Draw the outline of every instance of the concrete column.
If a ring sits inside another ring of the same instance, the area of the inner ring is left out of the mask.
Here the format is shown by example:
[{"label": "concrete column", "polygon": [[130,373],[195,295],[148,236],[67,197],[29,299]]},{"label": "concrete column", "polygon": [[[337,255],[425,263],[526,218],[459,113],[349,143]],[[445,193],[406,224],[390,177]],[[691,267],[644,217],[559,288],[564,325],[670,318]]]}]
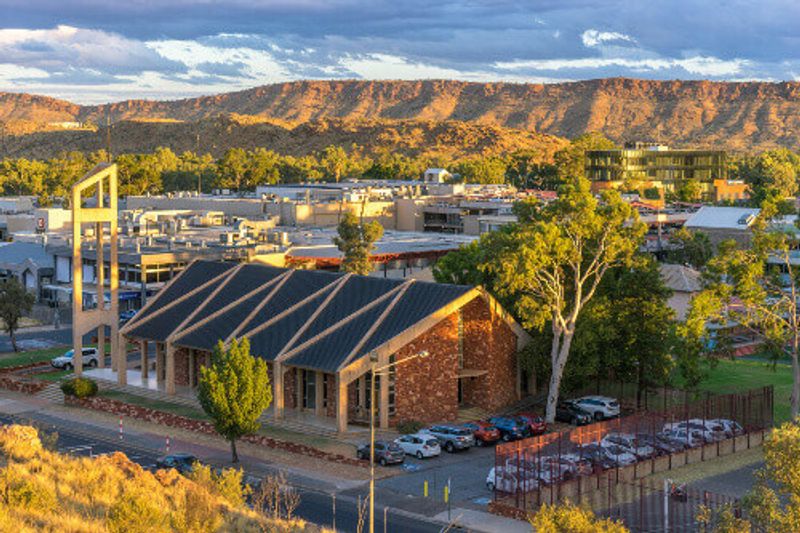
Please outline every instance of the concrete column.
[{"label": "concrete column", "polygon": [[106,341],[105,332],[105,325],[101,324],[97,329],[98,345],[97,347],[98,361],[99,368],[105,368],[105,345]]},{"label": "concrete column", "polygon": [[388,370],[387,372],[379,374],[380,379],[379,386],[379,427],[386,430],[389,426],[389,385]]},{"label": "concrete column", "polygon": [[323,396],[324,390],[324,376],[323,372],[317,371],[315,374],[315,416],[324,416],[324,400]]},{"label": "concrete column", "polygon": [[196,385],[196,354],[193,349],[189,350],[188,363],[189,380],[189,384],[190,388],[194,388]]},{"label": "concrete column", "polygon": [[363,408],[361,409],[366,409],[367,405],[366,388],[367,379],[366,375],[359,377],[357,386],[359,387],[359,403],[358,407]]},{"label": "concrete column", "polygon": [[118,384],[123,385],[127,385],[127,340],[121,333],[116,335],[112,335],[112,343],[117,339],[117,347],[112,346],[112,361],[116,361],[116,365]]},{"label": "concrete column", "polygon": [[148,368],[149,364],[148,355],[148,341],[140,341],[139,346],[140,346],[141,368],[141,377],[143,380],[148,378],[149,370]]},{"label": "concrete column", "polygon": [[158,384],[162,383],[164,380],[165,367],[164,362],[164,347],[162,343],[156,342],[156,379]]},{"label": "concrete column", "polygon": [[284,418],[284,372],[282,363],[275,362],[273,365],[273,395],[274,415],[276,419]]},{"label": "concrete column", "polygon": [[336,378],[336,402],[337,424],[338,432],[342,434],[346,433],[348,428],[348,389],[347,382],[340,377],[337,373]]},{"label": "concrete column", "polygon": [[175,350],[174,345],[170,342],[166,342],[166,374],[165,378],[166,382],[165,386],[167,395],[176,395],[175,372]]}]

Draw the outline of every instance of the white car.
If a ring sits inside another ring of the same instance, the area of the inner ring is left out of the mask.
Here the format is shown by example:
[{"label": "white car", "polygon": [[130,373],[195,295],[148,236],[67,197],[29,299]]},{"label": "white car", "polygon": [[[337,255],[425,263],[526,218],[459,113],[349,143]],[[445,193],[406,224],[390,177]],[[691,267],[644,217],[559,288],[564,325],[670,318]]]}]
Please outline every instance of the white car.
[{"label": "white car", "polygon": [[697,447],[702,445],[706,442],[703,437],[703,432],[699,430],[690,428],[681,428],[681,427],[670,429],[665,427],[665,430],[661,433],[664,437],[681,442],[691,448]]},{"label": "white car", "polygon": [[636,437],[632,434],[620,433],[608,433],[602,440],[600,445],[613,444],[621,446],[641,459],[655,456],[656,452],[655,448],[649,445],[637,441]]},{"label": "white car", "polygon": [[572,402],[582,409],[588,412],[597,420],[599,420],[616,417],[620,415],[620,406],[617,400],[613,398],[597,395],[599,396],[587,396],[576,399]]},{"label": "white car", "polygon": [[503,492],[514,493],[518,490],[526,492],[538,489],[538,481],[532,476],[525,476],[524,480],[520,483],[518,477],[516,468],[510,467],[493,467],[489,472],[486,479],[486,485],[488,490],[493,491],[497,490]]},{"label": "white car", "polygon": [[[74,350],[69,350],[64,355],[51,359],[51,366],[63,370],[72,370],[74,367],[73,355],[74,357]],[[93,368],[98,366],[99,362],[98,354],[96,348],[82,348],[82,363],[84,368]]]},{"label": "white car", "polygon": [[624,447],[606,442],[601,441],[600,445],[604,450],[608,458],[617,464],[623,466],[631,465],[637,462],[638,460],[637,456],[628,449]]},{"label": "white car", "polygon": [[417,434],[405,435],[395,439],[395,443],[408,455],[412,455],[420,459],[438,456],[441,454],[441,448],[437,439],[429,434],[419,433]]},{"label": "white car", "polygon": [[664,430],[693,430],[699,433],[706,443],[711,443],[723,440],[727,437],[724,427],[717,423],[713,423],[709,420],[697,419],[691,419],[689,420],[665,425]]},{"label": "white car", "polygon": [[745,433],[744,428],[737,422],[733,420],[720,418],[721,419],[714,419],[707,421],[719,425],[725,430],[726,436],[731,437],[741,435]]}]

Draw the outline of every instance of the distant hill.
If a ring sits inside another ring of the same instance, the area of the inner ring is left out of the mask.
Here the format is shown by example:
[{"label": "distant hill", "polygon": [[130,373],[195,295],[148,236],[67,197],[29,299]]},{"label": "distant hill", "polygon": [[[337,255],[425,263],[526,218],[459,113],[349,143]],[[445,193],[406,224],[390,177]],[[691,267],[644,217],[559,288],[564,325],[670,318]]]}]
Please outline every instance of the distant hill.
[{"label": "distant hill", "polygon": [[[407,121],[325,119],[292,126],[235,115],[204,119],[194,122],[182,122],[155,120],[139,121],[125,120],[112,124],[111,147],[114,153],[149,152],[160,146],[168,147],[177,153],[197,149],[219,157],[229,147],[253,148],[261,146],[289,155],[303,155],[322,150],[329,145],[350,146],[357,143],[369,155],[385,150],[415,156],[423,155],[455,158],[471,155],[492,155],[508,153],[522,149],[535,151],[538,160],[550,161],[555,151],[567,144],[567,140],[544,134],[489,125],[451,121]],[[46,158],[64,151],[93,151],[105,147],[106,139],[105,127],[94,130],[39,131],[20,135],[0,135],[0,157]]]},{"label": "distant hill", "polygon": [[[107,115],[113,122],[148,119],[164,119],[190,122],[206,120],[229,114],[251,116],[289,126],[338,119],[348,122],[367,120],[408,120],[430,122],[454,121],[542,133],[569,138],[591,131],[600,131],[616,141],[635,140],[656,140],[677,146],[718,146],[740,150],[760,149],[775,146],[800,147],[800,83],[677,81],[660,81],[611,78],[558,84],[479,83],[437,80],[415,81],[306,81],[276,84],[225,94],[172,101],[133,100],[98,106],[80,106],[56,99],[22,94],[0,93],[0,122],[22,121],[27,132],[31,131],[30,121],[41,125],[55,121],[104,123]],[[153,126],[136,125],[142,132]],[[13,125],[5,130],[17,134]]]}]

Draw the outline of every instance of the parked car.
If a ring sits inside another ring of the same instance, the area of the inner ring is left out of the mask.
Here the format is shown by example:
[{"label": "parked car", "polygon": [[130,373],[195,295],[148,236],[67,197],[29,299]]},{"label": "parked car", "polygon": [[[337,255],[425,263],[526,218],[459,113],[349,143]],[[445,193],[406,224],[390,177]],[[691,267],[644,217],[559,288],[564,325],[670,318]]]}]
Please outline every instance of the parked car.
[{"label": "parked car", "polygon": [[604,396],[595,395],[593,396],[584,396],[573,401],[576,405],[592,414],[595,420],[601,420],[616,417],[620,415],[620,405],[616,399]]},{"label": "parked car", "polygon": [[560,456],[561,462],[567,466],[575,477],[576,476],[590,475],[594,469],[593,463],[587,458],[582,456],[578,453],[567,453]]},{"label": "parked car", "polygon": [[437,439],[429,434],[420,434],[404,435],[398,438],[394,441],[406,454],[415,456],[420,459],[437,456],[441,454],[441,448]]},{"label": "parked car", "polygon": [[493,491],[497,490],[502,492],[513,493],[518,491],[516,490],[529,491],[538,489],[538,481],[532,476],[525,476],[520,484],[516,468],[510,467],[500,467],[493,467],[489,472],[486,479],[486,485],[488,490]]},{"label": "parked car", "polygon": [[502,440],[507,442],[513,440],[524,438],[526,434],[526,431],[522,424],[516,419],[509,417],[494,417],[489,420],[490,424],[499,430]]},{"label": "parked car", "polygon": [[577,405],[572,401],[562,401],[557,404],[555,420],[565,422],[578,426],[591,423],[593,420],[593,415],[588,411]]},{"label": "parked car", "polygon": [[676,429],[690,429],[698,432],[705,443],[713,443],[723,440],[727,437],[724,429],[721,425],[715,424],[711,424],[701,419],[692,419],[665,425],[665,429],[671,430]]},{"label": "parked car", "polygon": [[475,440],[475,445],[480,447],[489,444],[496,442],[500,439],[501,435],[499,430],[488,422],[484,421],[475,421],[462,424],[462,427],[472,432]]},{"label": "parked car", "polygon": [[665,430],[660,434],[664,437],[684,443],[687,447],[692,448],[703,445],[705,442],[702,431],[696,429],[686,428],[675,428],[671,429],[665,427]]},{"label": "parked car", "polygon": [[[72,370],[74,367],[73,355],[74,357],[74,350],[69,350],[62,355],[51,360],[51,366],[64,370]],[[82,361],[83,367],[93,368],[98,366],[99,362],[98,354],[96,348],[82,348]]]},{"label": "parked car", "polygon": [[641,443],[651,446],[655,449],[657,456],[666,455],[680,452],[686,450],[686,444],[676,439],[672,439],[659,434],[655,435],[645,433],[637,434],[637,440]]},{"label": "parked car", "polygon": [[603,437],[601,444],[608,443],[618,445],[635,455],[639,459],[645,459],[650,458],[656,455],[656,450],[654,447],[639,441],[634,434],[620,433],[610,433]]},{"label": "parked car", "polygon": [[119,319],[120,325],[124,325],[125,324],[129,321],[135,316],[136,312],[135,310],[126,310],[119,313]]},{"label": "parked car", "polygon": [[[390,464],[396,464],[403,463],[405,459],[405,453],[395,442],[375,441],[374,457],[376,462],[382,466],[386,466]],[[358,447],[356,454],[357,458],[362,459],[369,460],[370,456],[370,446],[368,442]]]},{"label": "parked car", "polygon": [[458,450],[468,449],[475,445],[475,440],[473,434],[470,430],[461,427],[445,425],[439,425],[437,426],[432,426],[423,431],[435,437],[439,442],[441,447],[445,449],[448,453],[453,453]]},{"label": "parked car", "polygon": [[168,469],[173,468],[183,475],[189,473],[193,470],[195,463],[199,462],[196,456],[188,453],[176,453],[160,457],[156,461],[156,467],[159,469]]},{"label": "parked car", "polygon": [[529,426],[530,435],[539,435],[545,433],[547,428],[547,425],[544,419],[539,415],[532,413],[519,413],[516,417]]},{"label": "parked car", "polygon": [[617,465],[616,461],[610,457],[607,449],[597,444],[587,444],[579,448],[577,454],[589,461],[595,469],[606,470],[616,467]]},{"label": "parked car", "polygon": [[613,444],[600,444],[605,449],[607,456],[614,461],[617,465],[622,466],[632,465],[638,461],[637,457],[629,450],[621,446]]},{"label": "parked car", "polygon": [[576,474],[571,465],[567,462],[560,460],[555,456],[542,456],[538,462],[536,475],[540,482],[546,485],[549,485],[573,478]]},{"label": "parked car", "polygon": [[744,428],[737,422],[733,420],[721,418],[710,420],[709,422],[718,424],[723,428],[728,438],[741,435],[745,433]]}]

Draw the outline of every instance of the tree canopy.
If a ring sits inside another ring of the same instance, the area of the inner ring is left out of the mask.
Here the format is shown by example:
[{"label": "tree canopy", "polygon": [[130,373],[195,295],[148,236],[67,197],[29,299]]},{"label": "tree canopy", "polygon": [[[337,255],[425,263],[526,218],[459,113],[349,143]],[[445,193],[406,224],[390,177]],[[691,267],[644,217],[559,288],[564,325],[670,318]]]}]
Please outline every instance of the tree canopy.
[{"label": "tree canopy", "polygon": [[238,455],[236,449],[236,441],[243,436],[257,432],[260,427],[259,418],[272,402],[272,390],[264,360],[251,356],[249,340],[245,338],[240,341],[234,339],[228,349],[219,341],[213,352],[211,366],[202,366],[198,389],[198,398],[203,409],[210,417],[217,432],[231,443],[232,461],[238,463]]},{"label": "tree canopy", "polygon": [[30,312],[35,301],[34,295],[28,292],[22,284],[15,278],[10,278],[4,281],[0,281],[0,322],[11,341],[14,352],[18,351],[18,347],[16,341],[16,332],[19,327],[20,319],[26,314]]},{"label": "tree canopy", "polygon": [[354,213],[348,211],[344,213],[337,229],[337,236],[332,240],[344,255],[341,264],[341,270],[362,275],[368,275],[373,269],[371,254],[374,248],[374,243],[383,236],[383,226],[375,220],[364,224]]}]

